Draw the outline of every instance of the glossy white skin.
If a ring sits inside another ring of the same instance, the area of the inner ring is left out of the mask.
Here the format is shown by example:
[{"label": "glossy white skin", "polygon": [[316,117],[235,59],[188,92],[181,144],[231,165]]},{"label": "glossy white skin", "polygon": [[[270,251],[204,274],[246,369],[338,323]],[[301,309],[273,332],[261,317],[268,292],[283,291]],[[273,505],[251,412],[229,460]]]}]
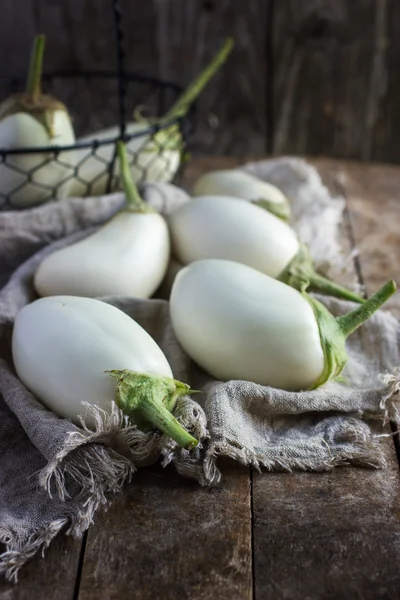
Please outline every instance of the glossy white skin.
[{"label": "glossy white skin", "polygon": [[170,302],[170,310],[173,327],[180,344],[193,360],[214,377],[220,380],[247,380],[260,384],[288,390],[302,390],[310,388],[320,377],[324,369],[324,357],[317,323],[312,309],[308,302],[298,291],[247,266],[227,261],[209,260],[193,263],[179,272],[173,285]]},{"label": "glossy white skin", "polygon": [[[76,158],[75,152],[71,150],[59,154],[58,159],[64,164],[59,164],[54,158],[53,154],[42,153],[9,155],[6,164],[0,163],[0,194],[11,195],[9,202],[11,207],[26,208],[37,205],[52,199],[62,199],[68,196],[72,178],[67,182],[68,177],[72,176]],[[54,112],[54,137],[50,138],[44,126],[31,116],[25,113],[17,113],[0,121],[0,148],[9,149],[55,146],[66,146],[75,144],[75,136],[69,116],[65,111],[59,110]],[[32,181],[28,184],[28,176],[38,165],[44,165],[32,173]],[[6,200],[0,195],[0,209]],[[14,167],[22,170],[22,174],[9,167]],[[49,187],[43,188],[42,184]]]},{"label": "glossy white skin", "polygon": [[[24,384],[45,406],[61,416],[77,421],[79,415],[85,415],[86,410],[82,405],[83,400],[108,412],[115,393],[115,380],[103,371],[117,369],[128,369],[148,374],[172,377],[172,372],[168,362],[160,348],[144,329],[119,309],[98,300],[65,296],[40,299],[24,307],[16,317],[12,339],[12,353],[17,375]],[[86,421],[89,426],[93,426],[93,419],[87,416]]]},{"label": "glossy white skin", "polygon": [[170,252],[170,245],[168,227],[163,217],[157,213],[137,213],[122,211],[96,232],[83,240],[55,252],[46,257],[39,266],[35,274],[34,285],[40,296],[51,296],[65,294],[77,296],[98,297],[109,295],[149,298],[161,283],[168,267]]},{"label": "glossy white skin", "polygon": [[[152,182],[170,182],[175,176],[180,164],[180,152],[176,150],[165,150],[155,151],[151,149],[153,143],[150,137],[146,135],[142,135],[127,142],[128,155],[133,152],[136,156],[135,164],[131,166],[131,174],[134,181],[139,182],[147,181]],[[108,178],[104,162],[96,159],[92,154],[92,148],[77,149],[77,163],[87,158],[79,167],[79,178],[74,178],[70,190],[70,196],[99,195],[106,193]],[[77,143],[97,140],[103,140],[115,138],[119,135],[119,127],[112,127],[91,134],[78,139]],[[97,156],[110,163],[114,152],[114,144],[110,143],[99,147],[96,151]],[[127,124],[127,135],[145,130],[147,126],[139,123],[132,122]],[[119,176],[119,165],[117,160],[113,172],[115,176]],[[87,191],[87,185],[82,184],[79,179],[91,183],[90,192]]]},{"label": "glossy white skin", "polygon": [[169,216],[168,221],[170,227],[173,252],[177,259],[184,264],[208,258],[224,259],[242,263],[252,267],[272,277],[277,277],[299,251],[299,243],[295,233],[288,225],[267,211],[244,200],[221,196],[203,196],[188,203]]},{"label": "glossy white skin", "polygon": [[230,170],[220,170],[207,173],[201,176],[194,185],[192,195],[194,196],[217,195],[230,196],[250,201],[263,199],[272,202],[286,206],[287,200],[284,194],[275,186],[241,170],[232,169]]}]

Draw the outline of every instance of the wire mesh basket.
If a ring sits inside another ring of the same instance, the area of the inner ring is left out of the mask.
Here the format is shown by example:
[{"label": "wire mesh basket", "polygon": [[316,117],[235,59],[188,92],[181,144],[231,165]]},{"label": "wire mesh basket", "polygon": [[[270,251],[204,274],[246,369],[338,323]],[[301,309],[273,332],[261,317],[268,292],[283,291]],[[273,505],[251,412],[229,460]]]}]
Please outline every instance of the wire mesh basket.
[{"label": "wire mesh basket", "polygon": [[[133,118],[134,109],[143,105],[150,115],[163,115],[183,90],[179,85],[125,71],[121,12],[118,0],[112,0],[115,21],[118,67],[116,71],[55,72],[44,74],[42,78],[48,94],[61,98],[69,110],[78,141],[72,145],[37,146],[28,148],[0,148],[0,210],[15,210],[70,196],[84,196],[97,195],[121,189],[118,164],[116,157],[116,142],[121,139],[125,141],[133,178],[139,186],[145,181],[172,181],[178,172],[190,126],[192,111],[187,115],[158,122]],[[11,92],[21,91],[21,80],[16,79],[10,82]],[[98,135],[89,133],[101,129]]]}]

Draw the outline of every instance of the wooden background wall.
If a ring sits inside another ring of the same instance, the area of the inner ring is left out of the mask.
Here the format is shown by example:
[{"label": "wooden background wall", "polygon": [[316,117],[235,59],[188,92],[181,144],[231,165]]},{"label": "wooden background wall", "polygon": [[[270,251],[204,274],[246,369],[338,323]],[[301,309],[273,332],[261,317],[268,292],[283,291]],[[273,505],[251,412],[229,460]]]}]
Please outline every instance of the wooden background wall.
[{"label": "wooden background wall", "polygon": [[[226,67],[202,96],[198,104],[199,123],[194,139],[193,150],[198,153],[245,155],[271,153],[297,153],[400,163],[400,145],[397,140],[400,123],[400,0],[120,0],[124,11],[128,67],[141,73],[154,75],[185,84],[213,54],[227,35],[234,35],[236,47]],[[24,74],[30,46],[35,33],[42,32],[48,35],[46,69],[98,69],[115,67],[115,57],[110,0],[0,0],[1,96],[8,92],[8,77]],[[85,124],[93,125],[107,102],[107,93],[99,93],[97,98],[82,97]]]}]

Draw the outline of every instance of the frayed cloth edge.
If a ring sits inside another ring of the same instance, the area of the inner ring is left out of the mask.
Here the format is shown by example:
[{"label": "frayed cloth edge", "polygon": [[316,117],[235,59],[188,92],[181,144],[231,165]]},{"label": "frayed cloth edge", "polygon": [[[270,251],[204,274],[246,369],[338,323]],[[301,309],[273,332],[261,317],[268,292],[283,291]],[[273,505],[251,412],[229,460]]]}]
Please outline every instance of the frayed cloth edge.
[{"label": "frayed cloth edge", "polygon": [[[6,549],[0,556],[0,575],[4,574],[7,580],[17,583],[19,569],[40,550],[44,551],[59,532],[64,528],[66,534],[79,539],[93,522],[96,511],[102,506],[107,507],[110,502],[109,496],[120,493],[126,483],[130,481],[138,466],[144,466],[156,462],[166,451],[173,456],[180,454],[176,442],[165,436],[155,432],[145,433],[130,423],[128,419],[113,402],[109,413],[86,403],[86,413],[92,417],[95,423],[94,431],[87,428],[82,419],[80,431],[72,431],[57,454],[38,475],[38,485],[46,490],[50,497],[55,493],[63,503],[70,499],[66,482],[75,482],[79,491],[72,498],[80,504],[80,508],[74,511],[71,507],[71,515],[67,518],[57,519],[40,529],[21,532],[13,531],[5,526],[0,527],[0,542],[5,543]],[[208,437],[205,414],[199,405],[189,398],[183,397],[178,400],[174,413],[177,419],[188,429],[204,439]]]},{"label": "frayed cloth edge", "polygon": [[321,472],[330,471],[339,466],[347,466],[351,465],[375,469],[383,469],[386,465],[386,460],[377,436],[370,433],[367,437],[363,431],[358,431],[355,427],[349,426],[341,439],[340,444],[352,443],[354,447],[352,451],[335,448],[324,440],[320,441],[327,449],[324,457],[305,459],[304,458],[268,456],[253,451],[248,448],[238,446],[227,440],[213,441],[208,448],[202,466],[202,476],[199,482],[203,485],[217,485],[221,479],[221,473],[217,465],[218,458],[230,458],[245,466],[250,467],[260,472],[263,468],[269,471],[286,472],[300,471]]}]

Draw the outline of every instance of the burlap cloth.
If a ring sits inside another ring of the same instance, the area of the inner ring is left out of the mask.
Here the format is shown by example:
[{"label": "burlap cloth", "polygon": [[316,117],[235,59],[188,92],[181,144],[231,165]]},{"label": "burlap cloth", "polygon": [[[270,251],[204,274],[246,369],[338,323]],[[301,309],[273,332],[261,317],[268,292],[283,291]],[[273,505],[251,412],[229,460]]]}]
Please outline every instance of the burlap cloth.
[{"label": "burlap cloth", "polygon": [[[93,521],[96,510],[110,500],[132,476],[136,469],[161,459],[165,464],[172,463],[182,475],[196,478],[201,485],[213,485],[222,477],[216,465],[217,457],[228,456],[245,465],[277,470],[303,469],[323,472],[341,464],[380,468],[385,465],[379,437],[372,433],[367,420],[397,418],[395,402],[399,387],[399,324],[391,315],[381,311],[348,339],[349,361],[345,371],[347,385],[331,383],[313,392],[291,393],[242,381],[216,382],[189,359],[178,345],[170,325],[168,302],[162,299],[142,301],[125,298],[105,298],[140,323],[163,349],[177,378],[204,392],[196,401],[186,398],[179,401],[174,414],[201,442],[199,448],[190,452],[177,448],[175,443],[157,432],[146,434],[139,431],[115,408],[110,416],[94,410],[97,421],[96,431],[88,431],[46,410],[15,377],[10,348],[13,320],[19,309],[36,298],[32,285],[33,273],[42,258],[54,250],[86,235],[118,209],[123,201],[119,194],[98,199],[72,199],[21,213],[0,213],[0,248],[3,274],[20,265],[0,294],[0,538],[5,547],[0,559],[0,573],[16,581],[18,569],[37,551],[47,546],[59,531],[79,537]],[[346,258],[341,253],[338,241],[338,229],[344,204],[342,199],[331,197],[313,168],[298,159],[280,159],[249,165],[247,169],[279,185],[291,199],[295,224],[318,262],[333,269],[346,269]],[[145,188],[145,197],[165,214],[187,199],[186,195],[172,186],[155,183]],[[337,300],[320,298],[334,315],[344,314],[352,305]],[[165,294],[177,265],[173,265],[159,296]]]}]

